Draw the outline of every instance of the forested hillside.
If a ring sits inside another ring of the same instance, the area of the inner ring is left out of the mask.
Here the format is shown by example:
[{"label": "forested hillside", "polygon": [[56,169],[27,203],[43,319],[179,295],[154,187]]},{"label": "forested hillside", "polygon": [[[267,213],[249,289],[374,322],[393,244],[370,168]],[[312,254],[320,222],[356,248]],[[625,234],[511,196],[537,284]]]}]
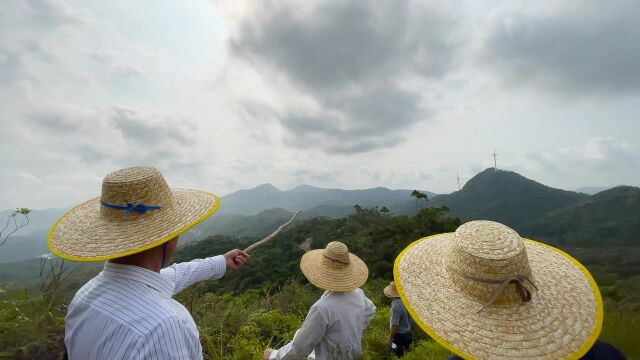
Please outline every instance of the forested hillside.
[{"label": "forested hillside", "polygon": [[[404,193],[404,204],[367,208],[359,205],[353,206],[324,204],[305,211],[293,225],[271,242],[255,250],[249,263],[239,271],[229,272],[222,280],[205,282],[183,292],[177,297],[192,313],[198,324],[206,359],[256,359],[266,346],[276,347],[289,340],[320,291],[306,282],[299,269],[299,260],[306,249],[324,247],[329,241],[342,241],[368,264],[371,276],[365,290],[380,309],[364,339],[365,359],[390,359],[385,343],[388,321],[388,302],[381,294],[381,288],[391,280],[393,262],[398,253],[414,240],[433,234],[454,231],[461,222],[472,219],[489,219],[503,222],[517,230],[520,234],[558,246],[584,263],[596,278],[605,297],[605,325],[601,336],[620,347],[632,358],[640,358],[640,346],[634,338],[640,331],[640,234],[640,189],[633,187],[616,187],[592,196],[550,188],[511,172],[488,169],[470,180],[461,191],[432,198],[428,201],[411,199],[408,193]],[[0,354],[0,358],[33,358],[58,359],[62,351],[63,319],[67,304],[76,289],[99,271],[100,264],[65,264],[65,275],[56,280],[46,269],[40,274],[43,259],[33,259],[0,265]],[[181,237],[181,246],[173,259],[177,262],[224,253],[233,248],[243,248],[269,233],[291,216],[291,211],[275,208],[254,215],[218,214]],[[419,344],[406,359],[445,359],[449,353],[418,331]],[[51,211],[36,215],[32,233],[42,232],[41,219]],[[326,191],[310,187],[302,187],[290,193]],[[262,187],[266,198],[278,193],[273,189]],[[379,190],[392,201],[397,194]],[[44,265],[60,265],[56,260]]]},{"label": "forested hillside", "polygon": [[[305,241],[309,242],[311,248],[323,248],[329,241],[340,241],[345,243],[351,251],[361,257],[369,267],[370,278],[392,279],[393,261],[400,251],[416,239],[433,234],[454,231],[460,223],[458,219],[448,217],[444,209],[424,209],[416,217],[400,216],[389,216],[376,208],[366,209],[357,206],[355,215],[340,219],[312,218],[279,235],[277,239],[258,249],[253,252],[251,262],[240,271],[231,273],[210,289],[219,293],[242,291],[246,289],[279,286],[292,279],[300,280],[299,260],[304,251],[301,246]],[[252,238],[237,239],[223,236],[215,236],[183,247],[173,258],[178,262],[221,253],[235,246],[243,247],[256,240]]]},{"label": "forested hillside", "polygon": [[[176,297],[192,312],[198,326],[206,359],[258,359],[265,347],[277,347],[289,340],[304,318],[310,306],[322,293],[306,282],[299,269],[299,261],[307,246],[319,249],[334,240],[345,242],[351,250],[368,263],[371,278],[363,288],[378,307],[377,315],[363,336],[364,359],[392,359],[386,345],[388,331],[389,302],[382,294],[382,288],[392,279],[392,264],[398,253],[412,241],[433,234],[452,231],[461,223],[458,219],[449,217],[445,209],[424,209],[415,216],[390,216],[386,211],[356,207],[354,215],[341,219],[315,218],[304,220],[281,234],[271,242],[255,250],[249,263],[239,271],[229,272],[222,280],[205,282],[184,291]],[[45,275],[39,290],[31,293],[19,288],[19,283],[4,283],[0,289],[0,358],[39,359],[59,359],[63,350],[64,317],[66,305],[77,288],[98,271],[89,269],[79,273],[74,272],[61,283]],[[599,263],[607,254],[584,248],[569,252],[583,260],[594,273],[605,297],[605,325],[601,337],[622,348],[631,359],[640,357],[640,346],[635,339],[640,330],[640,277],[623,273]],[[236,247],[241,248],[258,239],[254,237],[211,236],[205,240],[187,245],[175,255],[175,262],[219,254]],[[417,345],[404,359],[446,359],[450,354],[415,327]]]},{"label": "forested hillside", "polygon": [[446,206],[450,209],[451,215],[459,217],[464,221],[474,219],[488,219],[501,222],[517,229],[527,224],[532,220],[552,211],[582,202],[589,199],[589,195],[563,190],[555,189],[526,178],[514,172],[489,168],[470,179],[461,190],[447,195],[441,195],[430,201],[428,205],[437,207]]},{"label": "forested hillside", "polygon": [[526,230],[538,236],[557,244],[565,246],[588,247],[640,246],[640,188],[627,186],[620,186],[598,193],[587,200],[570,206],[553,211],[528,224]]},{"label": "forested hillside", "polygon": [[[256,354],[259,348],[291,338],[292,334],[273,333],[277,329],[267,323],[289,324],[279,328],[294,331],[306,312],[296,310],[297,316],[291,316],[285,309],[306,309],[320,293],[308,284],[299,270],[299,260],[304,251],[300,245],[310,238],[311,248],[321,248],[332,240],[343,241],[368,264],[370,271],[369,285],[365,286],[380,308],[372,329],[367,331],[365,347],[367,359],[380,359],[389,357],[381,340],[386,333],[388,305],[380,295],[380,290],[390,280],[393,261],[399,252],[413,240],[435,233],[451,231],[461,222],[457,219],[448,217],[445,209],[424,209],[416,217],[402,216],[391,216],[377,209],[363,209],[357,206],[355,214],[343,219],[313,218],[280,235],[277,239],[254,252],[250,263],[239,272],[231,273],[220,281],[203,283],[183,297],[184,304],[191,304],[203,321],[238,328],[234,340],[239,342],[244,331],[252,331],[250,339],[237,345],[215,342],[223,338],[211,325],[210,354],[219,354],[219,350],[235,355],[235,349],[253,349],[242,353]],[[640,357],[640,345],[635,340],[635,334],[640,333],[640,272],[640,268],[631,271],[626,265],[640,261],[639,248],[631,248],[624,254],[626,263],[621,263],[619,249],[601,251],[591,248],[565,248],[568,252],[583,262],[593,272],[605,298],[605,324],[601,337],[619,346],[632,358]],[[214,236],[181,249],[175,259],[179,261],[221,253],[239,242],[243,246],[253,242],[255,238],[236,239],[223,236]],[[419,349],[412,352],[409,359],[446,359],[446,351],[433,342],[423,341]],[[248,303],[260,309],[258,316],[254,313],[241,315],[238,307]],[[203,310],[218,307],[225,307],[225,318],[219,319]],[[242,327],[246,320],[252,324],[248,329]],[[231,309],[220,304],[232,301]],[[202,307],[202,298],[210,305]],[[230,292],[240,297],[224,296]],[[294,284],[303,284],[302,289]],[[420,337],[427,338],[418,331]]]}]

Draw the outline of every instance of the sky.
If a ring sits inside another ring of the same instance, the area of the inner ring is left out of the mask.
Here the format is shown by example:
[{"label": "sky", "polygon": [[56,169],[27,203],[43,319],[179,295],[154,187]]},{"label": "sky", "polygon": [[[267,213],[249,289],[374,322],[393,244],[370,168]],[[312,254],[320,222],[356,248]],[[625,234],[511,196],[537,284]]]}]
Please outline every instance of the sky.
[{"label": "sky", "polygon": [[284,190],[301,184],[352,189],[381,186],[446,193],[457,190],[456,175],[465,180],[493,164],[492,152],[497,151],[498,168],[514,171],[547,185],[570,190],[586,186],[640,185],[640,28],[637,24],[640,1],[462,1],[434,2],[407,0],[359,1],[329,0],[292,1],[116,0],[6,0],[0,10],[0,207],[62,208],[99,195],[102,178],[115,169],[142,165],[159,167],[172,187],[205,189],[221,195],[269,182]]}]

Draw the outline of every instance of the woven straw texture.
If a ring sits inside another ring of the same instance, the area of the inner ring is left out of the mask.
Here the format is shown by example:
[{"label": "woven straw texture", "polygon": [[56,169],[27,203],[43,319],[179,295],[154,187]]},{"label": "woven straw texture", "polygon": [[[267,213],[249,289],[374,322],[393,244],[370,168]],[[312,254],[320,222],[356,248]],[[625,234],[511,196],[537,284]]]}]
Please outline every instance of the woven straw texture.
[{"label": "woven straw texture", "polygon": [[[87,261],[97,261],[120,257],[141,251],[162,244],[187,230],[213,213],[219,205],[216,195],[201,191],[169,188],[158,169],[137,167],[119,170],[106,176],[103,182],[101,197],[84,202],[63,215],[49,231],[49,247],[58,256],[72,260]],[[113,204],[121,205],[128,203],[161,206],[159,210],[149,210],[145,213],[130,212],[126,217],[122,210],[111,209],[101,205],[100,200]]]},{"label": "woven straw texture", "polygon": [[368,275],[368,269],[366,265],[360,258],[353,254],[349,253],[347,246],[340,242],[330,242],[325,249],[320,249],[312,250],[304,254],[301,260],[300,267],[306,278],[315,286],[322,289],[340,292],[350,291],[360,287],[367,281]]},{"label": "woven straw texture", "polygon": [[393,280],[390,284],[383,289],[383,294],[384,292],[385,296],[392,298],[399,298],[400,296],[398,292],[394,281]]},{"label": "woven straw texture", "polygon": [[[454,233],[443,234],[418,241],[403,252],[397,259],[394,273],[399,292],[412,315],[425,330],[447,348],[466,358],[489,359],[547,359],[578,358],[586,352],[597,338],[602,324],[602,304],[598,288],[588,272],[575,260],[558,250],[533,241],[521,239],[516,232],[503,225],[487,221],[473,221],[462,226]],[[514,275],[525,275],[534,282],[538,290],[529,284],[526,288],[532,292],[531,302],[523,302],[511,283],[490,307],[483,308],[495,292],[498,285],[469,279],[474,278],[501,280]]]}]

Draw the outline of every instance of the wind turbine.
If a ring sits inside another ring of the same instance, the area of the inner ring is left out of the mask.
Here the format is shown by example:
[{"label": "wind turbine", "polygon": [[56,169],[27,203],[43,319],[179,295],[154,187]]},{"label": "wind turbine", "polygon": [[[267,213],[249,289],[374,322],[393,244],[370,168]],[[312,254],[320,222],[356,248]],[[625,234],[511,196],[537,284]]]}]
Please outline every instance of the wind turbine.
[{"label": "wind turbine", "polygon": [[498,155],[495,149],[493,154],[491,154],[494,158],[494,171],[498,172],[497,171],[497,157]]}]

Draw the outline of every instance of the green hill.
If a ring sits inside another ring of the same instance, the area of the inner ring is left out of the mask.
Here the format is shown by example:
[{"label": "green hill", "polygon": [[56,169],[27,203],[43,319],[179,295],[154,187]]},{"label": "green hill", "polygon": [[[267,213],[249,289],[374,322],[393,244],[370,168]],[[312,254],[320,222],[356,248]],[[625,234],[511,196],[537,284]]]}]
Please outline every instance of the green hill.
[{"label": "green hill", "polygon": [[498,221],[518,230],[531,221],[552,211],[589,200],[589,195],[552,188],[526,178],[514,172],[501,170],[496,171],[491,167],[471,178],[460,191],[445,195],[440,195],[428,202],[428,206],[435,207],[445,206],[449,208],[452,215],[460,218],[464,221],[475,219],[482,219]]},{"label": "green hill", "polygon": [[[304,241],[310,241],[312,249],[322,248],[331,241],[342,241],[355,253],[368,263],[371,278],[391,279],[394,260],[401,250],[415,240],[431,234],[454,231],[459,224],[458,220],[447,216],[443,209],[426,209],[420,212],[417,217],[398,216],[394,217],[388,216],[375,209],[357,208],[356,213],[346,218],[334,219],[316,217],[304,221],[282,233],[274,240],[255,251],[249,264],[239,271],[231,273],[212,288],[217,292],[236,292],[251,288],[257,288],[279,286],[292,279],[301,279],[298,263],[303,252],[300,246]],[[195,242],[181,248],[173,258],[178,262],[223,253],[235,247],[243,248],[257,238],[236,238],[225,236],[213,236],[201,241]]]},{"label": "green hill", "polygon": [[640,188],[628,186],[619,186],[599,193],[586,200],[548,213],[533,221],[525,227],[526,232],[562,246],[581,247],[640,246]]}]

